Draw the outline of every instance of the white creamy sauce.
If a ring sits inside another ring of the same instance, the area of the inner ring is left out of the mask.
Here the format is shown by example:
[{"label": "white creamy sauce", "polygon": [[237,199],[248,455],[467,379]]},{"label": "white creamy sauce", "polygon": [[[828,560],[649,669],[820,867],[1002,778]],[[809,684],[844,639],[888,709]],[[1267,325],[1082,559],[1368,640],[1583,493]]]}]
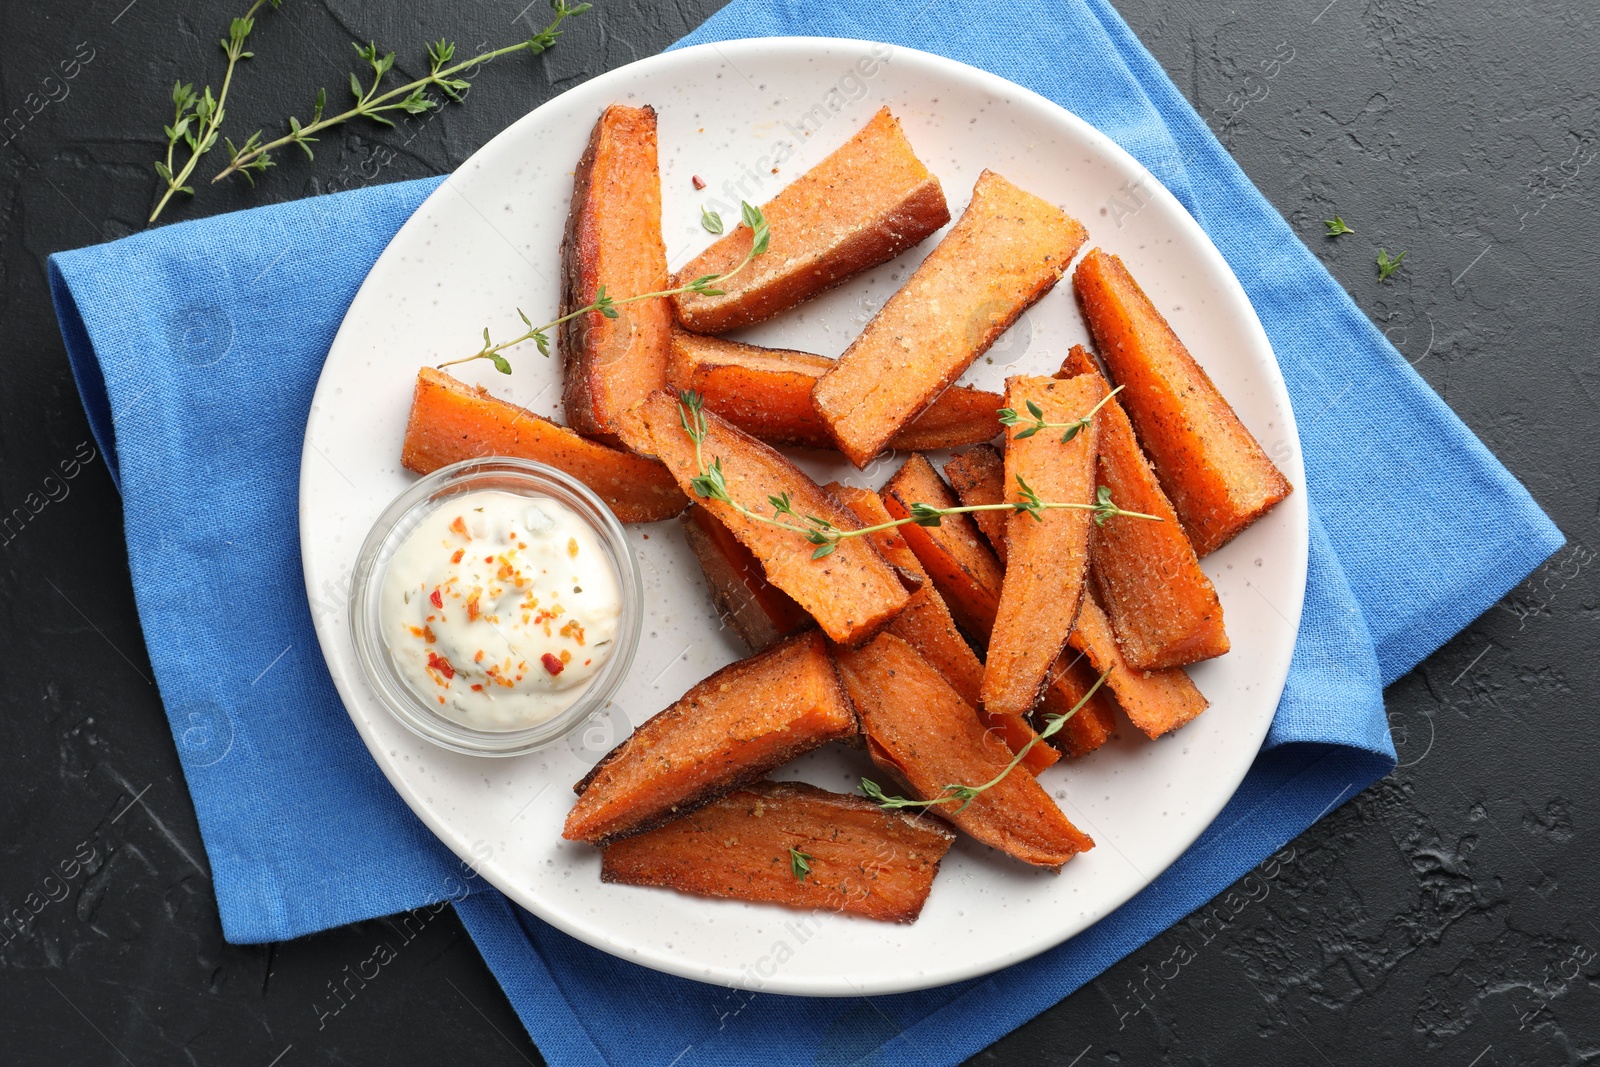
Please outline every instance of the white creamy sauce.
[{"label": "white creamy sauce", "polygon": [[380,630],[395,664],[414,692],[443,716],[481,731],[520,729],[549,720],[568,708],[582,695],[613,651],[622,606],[619,582],[600,539],[580,517],[559,501],[498,491],[478,491],[450,497],[420,522],[397,549],[386,571],[381,595]]}]

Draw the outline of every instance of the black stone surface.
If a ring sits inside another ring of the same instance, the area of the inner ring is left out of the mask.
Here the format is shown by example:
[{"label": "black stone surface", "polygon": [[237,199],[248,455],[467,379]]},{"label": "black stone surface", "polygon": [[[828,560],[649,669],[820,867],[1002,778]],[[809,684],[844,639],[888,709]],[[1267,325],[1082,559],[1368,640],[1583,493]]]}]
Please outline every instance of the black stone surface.
[{"label": "black stone surface", "polygon": [[[1386,694],[1403,767],[1326,819],[1226,895],[975,1060],[1035,1064],[1435,1063],[1459,1066],[1584,1063],[1600,1058],[1600,943],[1594,728],[1600,467],[1597,443],[1600,213],[1596,209],[1600,34],[1590,0],[1452,6],[1424,0],[1250,0],[1232,5],[1119,0],[1123,14],[1268,196],[1403,353],[1542,502],[1571,540],[1552,562]],[[151,166],[172,80],[219,77],[217,37],[240,4],[165,0],[0,3],[0,113],[28,115],[0,146],[0,515],[47,491],[55,498],[0,545],[4,647],[0,652],[0,901],[6,911],[61,891],[0,952],[0,1062],[26,1064],[524,1063],[540,1058],[452,913],[440,914],[349,1006],[319,1029],[315,1008],[328,982],[367,957],[388,928],[370,922],[279,946],[224,945],[194,817],[144,653],[121,540],[119,500],[98,457],[67,481],[46,482],[89,439],[45,291],[46,254],[140,230],[156,189]],[[604,0],[544,60],[490,67],[466,108],[447,110],[410,137],[358,126],[323,141],[315,165],[288,160],[258,188],[210,187],[169,219],[449,170],[517,115],[590,75],[657,52],[719,6],[714,0],[658,4]],[[322,85],[342,85],[352,38],[386,41],[414,65],[424,38],[446,33],[468,44],[510,39],[524,0],[472,4],[290,0],[257,29],[258,58],[228,128],[272,127]],[[1408,252],[1403,269],[1380,286],[1374,262],[1377,247]],[[1338,213],[1357,233],[1330,241],[1319,220]],[[87,856],[62,891],[46,876]]]}]

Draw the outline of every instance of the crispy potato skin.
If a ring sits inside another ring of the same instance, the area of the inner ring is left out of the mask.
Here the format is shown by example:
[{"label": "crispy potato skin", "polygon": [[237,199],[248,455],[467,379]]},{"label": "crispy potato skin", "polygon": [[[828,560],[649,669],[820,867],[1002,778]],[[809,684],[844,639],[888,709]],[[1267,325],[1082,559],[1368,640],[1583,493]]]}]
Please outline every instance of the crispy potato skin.
[{"label": "crispy potato skin", "polygon": [[[652,108],[611,105],[600,116],[574,174],[574,190],[561,251],[563,283],[561,305],[562,316],[593,302],[602,284],[610,295],[618,298],[666,290],[668,275],[662,234],[656,115]],[[614,320],[596,310],[563,323],[558,334],[565,378],[563,400],[567,421],[580,432],[616,439],[619,415],[665,384],[672,314],[666,297],[620,306]]]},{"label": "crispy potato skin", "polygon": [[[892,634],[882,634],[866,647],[837,653],[840,674],[859,714],[870,757],[883,770],[918,799],[933,799],[950,783],[976,785],[990,781],[1002,772],[1013,758],[1009,747],[986,731],[972,709],[910,645]],[[1031,775],[1012,772],[958,811],[959,803],[933,806],[930,810],[973,837],[1029,864],[1056,869],[1079,852],[1093,847],[1093,841],[1074,826]]]},{"label": "crispy potato skin", "polygon": [[787,595],[766,581],[759,562],[734,536],[703,507],[692,505],[678,516],[684,536],[699,561],[711,591],[714,605],[721,617],[753,651],[760,651],[780,640],[814,625],[814,621]]},{"label": "crispy potato skin", "polygon": [[[899,529],[963,629],[982,646],[990,640],[1001,591],[1003,569],[966,515],[946,516],[939,527],[904,526]],[[914,454],[880,492],[889,514],[902,518],[910,514],[910,503],[918,501],[938,507],[954,506],[957,500],[925,457]],[[1049,742],[1067,755],[1081,756],[1101,746],[1111,735],[1115,726],[1115,705],[1102,686]],[[1042,711],[1053,714],[1065,714],[1087,693],[1097,676],[1091,673],[1078,652],[1067,652],[1051,667]],[[1001,496],[1002,477],[996,474],[993,491],[997,499]]]},{"label": "crispy potato skin", "polygon": [[[1090,514],[1086,509],[1045,510],[1040,517],[1015,512],[1007,518],[1006,539],[1008,556],[994,628],[989,645],[982,692],[984,705],[992,710],[1026,716],[1042,696],[1051,667],[1065,646],[1083,595],[1088,565]],[[1020,439],[1014,429],[1004,456],[1007,503],[1020,502],[1023,480],[1045,501],[1084,504],[1093,503],[1099,415],[1065,444],[1057,431],[1045,430]],[[1008,379],[1007,406],[1020,412],[1035,403],[1050,423],[1067,423],[1086,416],[1107,391],[1100,378],[1056,379],[1019,376]]]},{"label": "crispy potato skin", "polygon": [[645,523],[666,520],[681,511],[689,502],[669,473],[660,463],[593,442],[524,408],[496,398],[429,366],[419,370],[402,451],[402,465],[421,475],[465,459],[507,456],[545,463],[578,478],[604,500],[623,523]]},{"label": "crispy potato skin", "polygon": [[827,742],[853,737],[857,731],[856,715],[842,689],[825,641],[817,631],[809,631],[717,672],[689,690],[681,699],[646,722],[610,753],[575,787],[580,796],[566,819],[563,838],[597,843],[649,829],[695,808]]},{"label": "crispy potato skin", "polygon": [[[1091,577],[1128,665],[1135,670],[1155,670],[1184,665],[1225,654],[1230,647],[1220,602],[1210,579],[1204,573],[1175,512],[1139,446],[1128,417],[1114,396],[1096,417],[1101,431],[1096,485],[1106,487],[1119,507],[1160,517],[1162,521],[1113,520],[1090,530]],[[1075,345],[1057,377],[1101,376],[1090,354]]]},{"label": "crispy potato skin", "polygon": [[[793,598],[834,641],[851,646],[866,641],[904,608],[910,596],[898,572],[885,561],[866,537],[843,539],[833,553],[822,559],[813,559],[814,546],[797,533],[752,520],[722,501],[707,498],[700,503],[760,560],[767,580]],[[730,497],[751,509],[767,509],[769,496],[788,492],[798,514],[819,516],[842,529],[860,528],[853,514],[784,456],[708,411],[709,430],[701,452],[707,466],[721,460]],[[679,397],[662,390],[623,418],[624,433],[644,452],[662,460],[687,494],[693,492],[692,480],[698,473],[695,445],[683,427]]]},{"label": "crispy potato skin", "polygon": [[[790,350],[772,349],[676,329],[668,377],[673,388],[700,392],[708,408],[745,432],[770,444],[832,449],[835,443],[810,402],[812,388],[835,361],[814,354]],[[901,430],[890,443],[892,448],[909,451],[949,448],[990,440],[1001,431],[997,413],[1004,400],[999,394],[964,386],[955,386],[945,392],[920,416]]]},{"label": "crispy potato skin", "polygon": [[1150,671],[1132,669],[1122,656],[1109,622],[1091,591],[1084,598],[1069,643],[1083,655],[1093,669],[1093,678],[1109,669],[1106,684],[1134,726],[1153,739],[1184,725],[1205,710],[1209,704],[1182,667]]},{"label": "crispy potato skin", "polygon": [[[964,701],[978,709],[980,719],[1003,738],[1014,754],[1027,748],[1037,734],[1027,720],[1021,717],[989,713],[978,703],[984,666],[959,632],[945,602],[897,528],[870,535],[887,561],[899,568],[925,579],[906,607],[885,629],[906,641],[941,674]],[[842,500],[865,525],[871,526],[893,521],[878,495],[871,490],[832,483],[827,488]],[[1036,775],[1059,760],[1059,754],[1050,744],[1029,747],[1021,765]]]},{"label": "crispy potato skin", "polygon": [[1082,225],[1051,204],[1020,189],[997,174],[987,170],[978,178],[967,211],[900,289],[896,292],[813,390],[813,403],[844,454],[862,468],[905,426],[921,413],[1028,308],[1054,286],[1087,236]]},{"label": "crispy potato skin", "polygon": [[[767,319],[890,259],[925,239],[949,221],[950,214],[939,182],[916,157],[897,120],[884,107],[847,142],[762,207],[772,233],[767,251],[724,285],[725,295],[716,297],[686,292],[673,298],[678,320],[689,329],[712,335]],[[741,224],[685,265],[674,278],[679,286],[703,275],[729,273],[751,248],[752,232]]]},{"label": "crispy potato skin", "polygon": [[[758,781],[735,791],[690,814],[639,835],[611,843],[602,851],[602,881],[669,888],[693,894],[857,914],[881,921],[908,923],[916,921],[929,895],[935,875],[955,836],[938,821],[884,810],[860,797],[833,793],[803,783]],[[809,874],[797,879],[790,849],[809,856]]]},{"label": "crispy potato skin", "polygon": [[1074,275],[1075,290],[1099,352],[1115,383],[1124,387],[1119,399],[1153,464],[1160,481],[1199,557],[1221,547],[1293,490],[1117,256],[1093,249],[1078,266]]}]

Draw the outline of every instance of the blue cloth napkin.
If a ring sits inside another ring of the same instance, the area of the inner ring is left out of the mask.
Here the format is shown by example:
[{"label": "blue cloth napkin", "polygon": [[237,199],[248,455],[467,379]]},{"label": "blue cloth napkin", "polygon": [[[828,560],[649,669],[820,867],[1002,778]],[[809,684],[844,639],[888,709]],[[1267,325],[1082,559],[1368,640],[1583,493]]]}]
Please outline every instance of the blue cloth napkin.
[{"label": "blue cloth napkin", "polygon": [[75,375],[96,436],[124,494],[129,561],[148,648],[195,802],[227,937],[238,942],[277,940],[451,898],[540,1049],[553,1064],[956,1063],[1043,1010],[1226,888],[1322,815],[1394,766],[1380,691],[1502,596],[1564,541],[1529,496],[1398,355],[1254,188],[1105,0],[910,3],[895,0],[843,10],[792,0],[735,0],[687,41],[805,33],[878,39],[941,53],[997,73],[1052,98],[1110,134],[1168,186],[1211,234],[1251,298],[1279,356],[1300,424],[1312,515],[1308,594],[1291,673],[1266,746],[1235,798],[1185,856],[1122,909],[1064,945],[993,976],[926,992],[859,1001],[802,999],[724,990],[647,971],[574,942],[466,877],[384,782],[341,708],[320,657],[299,567],[296,498],[302,435],[317,374],[342,316],[371,263],[437,179],[362,190],[177,225],[51,258],[51,286]]}]

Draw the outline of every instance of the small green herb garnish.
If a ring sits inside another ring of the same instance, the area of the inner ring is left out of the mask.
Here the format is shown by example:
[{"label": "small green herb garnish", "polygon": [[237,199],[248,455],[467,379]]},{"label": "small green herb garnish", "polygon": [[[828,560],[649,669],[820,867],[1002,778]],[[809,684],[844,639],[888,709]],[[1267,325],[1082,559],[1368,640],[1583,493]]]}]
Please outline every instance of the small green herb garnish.
[{"label": "small green herb garnish", "polygon": [[477,353],[439,364],[441,368],[486,358],[503,374],[512,374],[511,363],[500,353],[525,341],[533,340],[542,354],[548,357],[550,353],[548,331],[568,321],[596,311],[611,319],[618,318],[617,307],[639,301],[666,297],[689,292],[710,296],[722,296],[726,291],[712,284],[725,282],[747,267],[752,260],[766,252],[770,241],[770,229],[762,211],[746,202],[741,207],[743,223],[751,229],[753,236],[751,248],[733,269],[723,274],[707,274],[676,288],[619,298],[608,295],[603,284],[598,286],[594,302],[539,326],[534,326],[530,318],[519,307],[518,314],[529,330],[514,338],[497,344],[492,341],[489,328],[483,330],[483,347]]},{"label": "small green herb garnish", "polygon": [[811,559],[819,560],[833,553],[844,540],[912,524],[927,527],[938,527],[943,516],[982,511],[1009,511],[1028,514],[1040,522],[1046,509],[1074,509],[1091,511],[1098,526],[1116,515],[1162,522],[1160,517],[1122,510],[1112,502],[1108,487],[1100,486],[1095,503],[1043,501],[1019,474],[1017,478],[1021,499],[1015,502],[938,508],[919,502],[911,503],[908,517],[853,529],[842,529],[827,519],[795,512],[789,493],[768,496],[773,510],[771,517],[752,510],[730,496],[720,456],[707,464],[702,449],[710,424],[703,408],[703,398],[695,391],[679,391],[680,424],[694,442],[697,474],[691,480],[691,487],[698,497],[720,501],[749,519],[793,532],[816,546]]},{"label": "small green herb garnish", "polygon": [[349,86],[355,101],[354,107],[326,118],[327,90],[318,90],[310,121],[303,124],[294,116],[288,118],[290,133],[266,143],[259,129],[238,146],[225,138],[231,160],[211,181],[216,182],[237,173],[254,183],[254,176],[275,165],[271,152],[293,144],[313,157],[310,145],[318,141],[316,134],[362,116],[389,127],[396,125],[385,113],[400,112],[413,116],[443,105],[429,90],[435,90],[449,100],[460,104],[471,83],[458,76],[463,72],[509,54],[525,51],[536,56],[554,45],[565,20],[589,10],[592,4],[551,0],[554,19],[546,28],[525,40],[454,63],[455,44],[444,40],[428,44],[429,74],[392,89],[381,91],[383,79],[395,63],[395,52],[381,53],[374,43],[352,45],[358,55],[371,69],[370,86],[353,71],[349,76]]},{"label": "small green herb garnish", "polygon": [[1400,267],[1407,253],[1403,251],[1391,260],[1385,249],[1380,247],[1377,257],[1377,265],[1379,269],[1379,283],[1383,282]]},{"label": "small green herb garnish", "polygon": [[719,213],[708,210],[702,205],[701,224],[704,229],[713,234],[720,235],[724,232],[724,225]]},{"label": "small green herb garnish", "polygon": [[941,804],[960,803],[953,814],[960,814],[978,796],[998,784],[1018,766],[1034,746],[1057,733],[1087,703],[1111,673],[1109,667],[1081,699],[1065,714],[1046,716],[1046,726],[1013,756],[1008,765],[989,781],[976,786],[955,784],[945,785],[936,797],[924,800],[885,795],[879,785],[869,779],[863,778],[860,786],[862,793],[885,809],[926,808]]},{"label": "small green herb garnish", "polygon": [[[1124,387],[1119,385],[1112,390],[1081,418],[1065,423],[1046,422],[1042,408],[1035,401],[1027,400],[1026,408],[1034,421],[1012,435],[1012,440],[1020,440],[1030,437],[1044,429],[1064,429],[1060,443],[1069,443],[1080,431],[1088,429],[1094,417],[1103,406]],[[1002,408],[997,412],[999,421],[1008,428],[1021,425],[1025,422],[1013,408]]]},{"label": "small green herb garnish", "polygon": [[1323,220],[1327,230],[1326,236],[1332,237],[1355,232],[1352,228],[1347,225],[1342,218],[1336,215],[1332,220]]},{"label": "small green herb garnish", "polygon": [[[171,96],[174,106],[173,124],[162,128],[168,141],[165,160],[154,162],[155,169],[166,185],[166,190],[149,217],[150,223],[156,220],[176,192],[194,196],[194,189],[187,184],[201,157],[208,153],[216,142],[218,130],[225,116],[225,105],[231,89],[235,69],[240,60],[254,57],[252,52],[245,50],[245,44],[254,27],[254,15],[269,2],[275,10],[283,0],[255,0],[243,16],[231,21],[227,38],[219,42],[228,60],[220,89],[214,97],[209,85],[197,94],[193,85],[175,81]],[[179,168],[174,152],[181,141],[189,150],[187,158]]]},{"label": "small green herb garnish", "polygon": [[803,882],[807,875],[811,873],[811,863],[815,858],[791,846],[789,852],[790,856],[792,873],[797,880]]}]

